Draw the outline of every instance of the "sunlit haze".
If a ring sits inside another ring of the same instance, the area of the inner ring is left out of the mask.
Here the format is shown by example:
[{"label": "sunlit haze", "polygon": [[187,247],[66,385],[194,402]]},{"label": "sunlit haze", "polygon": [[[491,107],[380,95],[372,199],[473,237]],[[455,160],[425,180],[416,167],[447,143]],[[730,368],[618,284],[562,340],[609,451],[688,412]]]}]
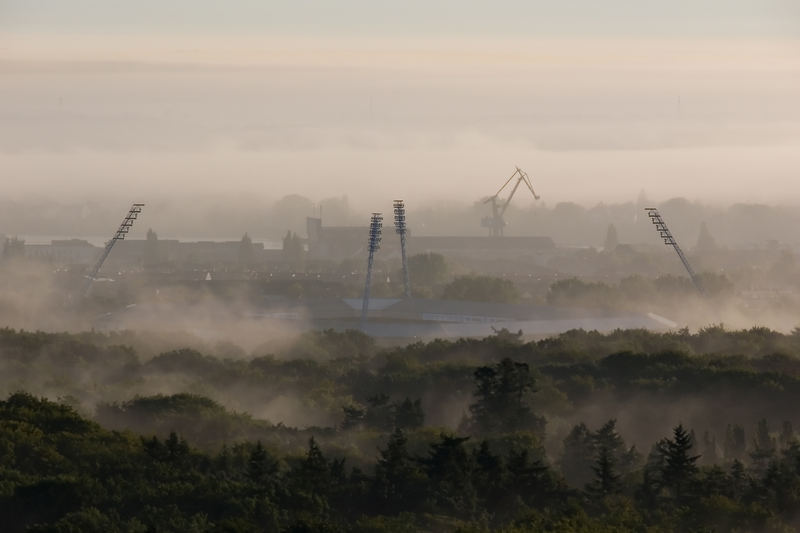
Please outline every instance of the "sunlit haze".
[{"label": "sunlit haze", "polygon": [[637,2],[572,2],[559,9],[546,2],[502,2],[484,5],[412,2],[400,8],[353,0],[337,3],[336,10],[311,3],[274,2],[187,2],[41,2],[4,1],[0,3],[0,29],[5,35],[0,51],[0,165],[6,198],[52,197],[62,199],[184,198],[220,194],[273,200],[294,192],[316,200],[346,194],[354,206],[367,210],[400,195],[415,206],[443,201],[467,204],[492,194],[517,165],[528,171],[547,205],[569,200],[587,205],[633,199],[643,189],[655,201],[679,196],[719,204],[742,202],[791,203],[800,201],[800,49],[798,9],[794,2],[673,2],[669,8],[644,8]]}]

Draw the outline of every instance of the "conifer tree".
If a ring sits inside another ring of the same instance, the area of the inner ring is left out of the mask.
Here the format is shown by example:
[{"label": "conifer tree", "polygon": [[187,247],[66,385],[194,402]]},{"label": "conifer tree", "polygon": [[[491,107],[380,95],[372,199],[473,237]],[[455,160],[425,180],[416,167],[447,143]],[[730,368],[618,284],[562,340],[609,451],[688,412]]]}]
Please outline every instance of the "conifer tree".
[{"label": "conifer tree", "polygon": [[474,373],[476,383],[475,402],[469,408],[472,415],[473,430],[484,433],[514,431],[522,429],[543,430],[544,420],[533,414],[528,403],[529,395],[535,391],[535,379],[526,363],[517,363],[506,357],[496,365],[479,367]]},{"label": "conifer tree", "polygon": [[662,475],[665,485],[671,488],[676,500],[680,500],[685,497],[690,483],[697,473],[696,462],[700,456],[690,454],[694,444],[690,434],[680,423],[673,431],[673,439],[667,439]]},{"label": "conifer tree", "polygon": [[601,446],[598,453],[596,461],[592,468],[594,472],[594,480],[587,487],[587,491],[594,499],[601,499],[609,495],[614,494],[619,492],[621,487],[620,480],[620,476],[616,470],[616,465],[612,452],[605,446]]},{"label": "conifer tree", "polygon": [[603,250],[605,252],[612,252],[616,249],[619,244],[618,238],[617,231],[614,225],[610,224],[608,227],[604,243]]},{"label": "conifer tree", "polygon": [[568,483],[575,487],[583,487],[591,481],[591,472],[592,461],[596,454],[592,435],[584,423],[580,423],[573,428],[564,440],[563,445],[564,449],[560,462],[562,474]]},{"label": "conifer tree", "polygon": [[413,508],[413,501],[406,501],[418,494],[417,488],[420,478],[419,469],[407,450],[407,439],[403,430],[398,428],[390,436],[385,449],[379,450],[379,456],[375,469],[375,495],[379,503],[389,513],[399,512],[400,510]]},{"label": "conifer tree", "polygon": [[724,448],[725,458],[728,461],[744,459],[746,448],[745,431],[741,426],[729,424],[726,429],[726,435]]},{"label": "conifer tree", "polygon": [[238,253],[238,262],[242,268],[250,268],[254,262],[254,253],[252,241],[248,234],[246,232],[240,241]]}]

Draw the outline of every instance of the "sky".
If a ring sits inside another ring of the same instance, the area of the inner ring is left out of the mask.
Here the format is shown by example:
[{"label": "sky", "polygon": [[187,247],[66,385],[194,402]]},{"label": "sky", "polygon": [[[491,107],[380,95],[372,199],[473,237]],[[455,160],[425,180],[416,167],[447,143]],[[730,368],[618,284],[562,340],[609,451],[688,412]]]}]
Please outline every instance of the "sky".
[{"label": "sky", "polygon": [[364,208],[399,197],[417,205],[446,201],[470,203],[493,193],[518,165],[528,171],[543,202],[573,201],[589,205],[635,198],[643,189],[655,201],[679,196],[717,203],[799,203],[800,195],[800,3],[793,0],[605,1],[386,2],[373,0],[307,1],[232,1],[0,0],[0,187],[11,198],[128,199],[242,196],[271,200],[295,192],[316,200],[346,194],[355,206]]},{"label": "sky", "polygon": [[334,2],[303,0],[235,0],[228,2],[213,0],[142,0],[135,2],[115,0],[3,0],[0,4],[0,29],[52,33],[98,33],[125,32],[139,34],[239,34],[338,37],[344,35],[418,37],[544,36],[579,37],[627,36],[696,37],[722,36],[731,37],[798,37],[800,7],[795,0],[674,0],[667,2],[632,0],[568,0],[557,2],[542,0],[497,0],[493,1],[447,0],[408,0],[401,2],[378,0],[341,0]]}]

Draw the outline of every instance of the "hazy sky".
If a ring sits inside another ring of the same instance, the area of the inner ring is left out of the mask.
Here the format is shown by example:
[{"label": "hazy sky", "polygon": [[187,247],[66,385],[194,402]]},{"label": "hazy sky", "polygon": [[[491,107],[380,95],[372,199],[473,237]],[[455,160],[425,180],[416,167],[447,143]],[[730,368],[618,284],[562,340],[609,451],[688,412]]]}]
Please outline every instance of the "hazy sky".
[{"label": "hazy sky", "polygon": [[106,33],[111,32],[154,33],[257,34],[323,36],[359,35],[374,36],[465,36],[469,37],[510,35],[523,36],[612,37],[629,36],[708,37],[713,36],[754,37],[798,36],[800,7],[795,0],[672,0],[668,1],[610,0],[599,2],[595,0],[498,0],[490,1],[448,0],[407,0],[403,2],[379,0],[339,0],[335,2],[300,0],[235,0],[227,2],[216,0],[141,0],[134,2],[118,0],[3,0],[0,4],[0,28],[13,31],[74,32]]},{"label": "hazy sky", "polygon": [[345,194],[359,207],[398,197],[420,205],[446,199],[469,202],[492,193],[518,164],[528,171],[544,201],[593,203],[634,198],[642,188],[655,200],[678,196],[716,201],[800,202],[800,1],[778,0],[495,2],[341,0],[337,2],[176,0],[127,2],[103,0],[0,0],[0,178],[5,196],[152,198],[188,193],[247,195],[269,199],[295,192],[317,199]]}]

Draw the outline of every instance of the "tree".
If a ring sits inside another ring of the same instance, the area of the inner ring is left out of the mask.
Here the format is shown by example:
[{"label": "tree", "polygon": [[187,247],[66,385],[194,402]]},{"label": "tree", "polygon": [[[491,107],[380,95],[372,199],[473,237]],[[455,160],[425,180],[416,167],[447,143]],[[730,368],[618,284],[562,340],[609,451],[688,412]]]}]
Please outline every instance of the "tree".
[{"label": "tree", "polygon": [[724,449],[725,459],[729,461],[734,460],[740,460],[744,458],[746,450],[745,430],[740,425],[731,425],[729,424],[726,429],[726,435]]},{"label": "tree", "polygon": [[381,508],[392,514],[405,510],[414,510],[420,489],[424,480],[415,462],[407,451],[407,439],[402,429],[397,428],[390,436],[385,449],[379,450],[379,457],[375,467],[375,495]]},{"label": "tree", "polygon": [[424,415],[420,398],[413,401],[407,397],[401,401],[389,402],[390,397],[382,392],[366,399],[366,405],[356,404],[347,405],[343,407],[345,418],[342,424],[342,429],[349,429],[361,426],[383,430],[392,430],[396,428],[404,429],[421,427],[424,423]]},{"label": "tree", "polygon": [[507,472],[502,457],[492,452],[487,441],[483,440],[477,449],[473,450],[473,458],[474,470],[472,478],[477,493],[484,507],[494,509],[501,505],[506,496],[504,488]]},{"label": "tree", "polygon": [[266,489],[271,488],[274,479],[278,471],[278,462],[268,453],[259,439],[249,455],[247,466],[248,470],[248,475],[252,482],[261,489]]},{"label": "tree", "polygon": [[561,470],[567,483],[574,487],[582,487],[587,485],[591,479],[592,458],[596,456],[594,438],[584,422],[574,426],[563,442],[563,452],[560,462]]},{"label": "tree", "polygon": [[6,238],[4,243],[2,257],[6,260],[19,257],[25,257],[25,240],[14,237],[15,238]]},{"label": "tree", "polygon": [[706,222],[702,222],[699,234],[695,249],[698,252],[713,252],[717,250],[717,245],[716,241],[708,229]]},{"label": "tree", "polygon": [[512,281],[506,279],[488,276],[460,276],[444,287],[442,295],[444,299],[458,300],[511,303],[520,299],[519,291]]},{"label": "tree", "polygon": [[421,404],[421,400],[418,398],[412,402],[407,396],[402,402],[395,402],[393,405],[395,427],[400,428],[418,428],[424,425],[425,416]]},{"label": "tree", "polygon": [[513,447],[508,452],[506,461],[509,478],[509,485],[520,499],[530,505],[536,505],[543,496],[552,488],[548,469],[539,458],[531,457],[530,449]]},{"label": "tree", "polygon": [[296,480],[302,490],[312,493],[323,493],[327,491],[330,480],[330,471],[328,463],[319,446],[313,436],[309,440],[308,449],[305,457],[293,472]]},{"label": "tree", "polygon": [[473,468],[472,457],[466,450],[464,444],[470,437],[458,437],[442,433],[439,440],[430,445],[429,457],[422,459],[429,482],[429,488],[431,501],[436,508],[463,516],[469,516],[475,511],[477,496],[471,478]]},{"label": "tree", "polygon": [[680,423],[673,431],[673,439],[666,439],[666,448],[664,452],[664,462],[662,474],[665,485],[672,489],[675,500],[680,501],[685,497],[690,483],[697,473],[696,463],[700,455],[690,455],[694,443],[689,433]]},{"label": "tree", "polygon": [[754,444],[756,449],[767,452],[773,452],[776,447],[775,439],[771,436],[767,420],[763,418],[758,421],[758,422],[755,440]]},{"label": "tree", "polygon": [[661,439],[653,445],[647,457],[642,473],[642,483],[639,488],[637,496],[642,504],[647,507],[653,507],[659,502],[665,483],[663,472],[666,466],[666,458],[668,446],[667,439]]},{"label": "tree", "polygon": [[253,265],[254,261],[254,254],[252,241],[247,232],[245,233],[240,242],[238,253],[238,259],[240,267],[247,269]]},{"label": "tree", "polygon": [[285,259],[293,270],[303,270],[305,266],[305,261],[306,251],[302,239],[292,232],[288,231],[286,235],[283,239],[283,254]]},{"label": "tree", "polygon": [[326,517],[329,510],[328,496],[333,489],[333,478],[330,465],[312,435],[309,441],[308,450],[305,457],[293,468],[290,474],[293,497],[291,503],[295,507],[312,516]]},{"label": "tree", "polygon": [[753,466],[759,472],[765,472],[770,462],[774,456],[777,445],[775,439],[771,437],[766,419],[760,419],[757,426],[756,435],[753,444],[753,448],[749,454],[752,460]]},{"label": "tree", "polygon": [[395,427],[395,422],[393,414],[393,405],[389,403],[389,396],[383,393],[380,393],[367,398],[367,407],[364,419],[367,426],[385,430],[391,430]]},{"label": "tree", "polygon": [[345,417],[341,427],[346,430],[349,429],[357,428],[363,424],[366,416],[366,409],[365,409],[358,405],[347,405],[342,407]]},{"label": "tree", "polygon": [[408,264],[409,276],[415,285],[424,286],[431,286],[442,282],[447,278],[448,272],[448,265],[443,255],[436,253],[429,252],[427,253],[417,254],[413,255],[408,258]]},{"label": "tree", "polygon": [[783,421],[779,438],[780,447],[783,449],[788,449],[796,440],[791,422],[789,421]]},{"label": "tree", "polygon": [[608,454],[615,471],[622,475],[632,472],[637,466],[640,460],[640,455],[632,445],[629,449],[620,435],[616,432],[616,419],[611,419],[595,432],[590,432],[584,423],[574,426],[563,442],[564,449],[561,461],[562,473],[569,484],[576,487],[583,487],[588,485],[592,479],[597,459],[603,449]]},{"label": "tree", "polygon": [[576,278],[568,278],[553,283],[549,288],[546,297],[548,303],[552,305],[577,305],[595,307],[604,307],[614,302],[614,293],[610,286],[602,282],[589,282]]},{"label": "tree", "polygon": [[587,492],[594,498],[599,500],[605,497],[619,492],[621,488],[620,477],[616,470],[616,463],[610,450],[605,446],[601,446],[594,464],[592,468],[595,477],[591,484],[587,487]]},{"label": "tree", "polygon": [[616,249],[619,244],[617,233],[617,231],[614,225],[610,224],[608,227],[603,247],[603,252],[612,252]]},{"label": "tree", "polygon": [[611,419],[592,435],[596,453],[603,448],[607,449],[615,466],[624,474],[631,472],[635,469],[640,459],[640,455],[637,451],[634,446],[627,448],[625,442],[616,430],[616,419]]},{"label": "tree", "polygon": [[711,435],[708,431],[705,431],[703,438],[703,455],[702,453],[703,464],[710,465],[715,465],[718,461],[718,457],[716,441],[715,437]]},{"label": "tree", "polygon": [[730,489],[734,497],[738,499],[743,495],[750,481],[743,463],[737,459],[732,462],[730,469],[730,473],[731,485]]},{"label": "tree", "polygon": [[148,229],[145,242],[143,256],[143,263],[146,268],[151,268],[157,265],[161,262],[158,238],[156,232],[151,229]]},{"label": "tree", "polygon": [[472,417],[472,428],[476,431],[484,433],[516,431],[522,429],[530,429],[543,432],[545,420],[533,414],[529,405],[529,396],[536,391],[534,378],[527,364],[515,362],[507,358],[493,366],[482,366],[475,370],[474,375],[476,387],[475,394],[476,402],[470,405],[469,409]]}]

